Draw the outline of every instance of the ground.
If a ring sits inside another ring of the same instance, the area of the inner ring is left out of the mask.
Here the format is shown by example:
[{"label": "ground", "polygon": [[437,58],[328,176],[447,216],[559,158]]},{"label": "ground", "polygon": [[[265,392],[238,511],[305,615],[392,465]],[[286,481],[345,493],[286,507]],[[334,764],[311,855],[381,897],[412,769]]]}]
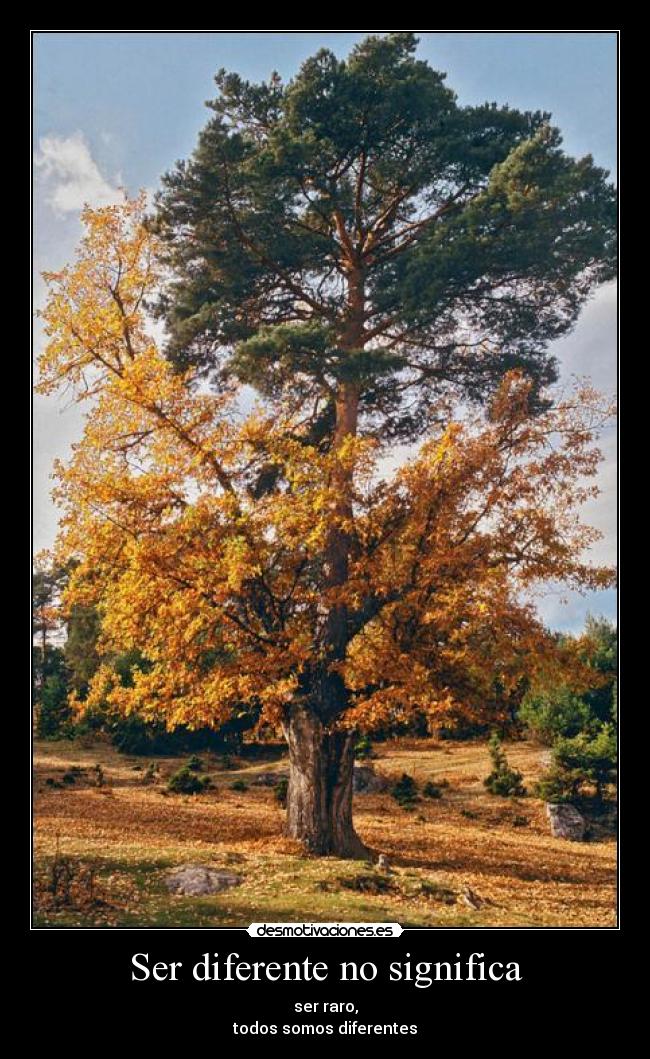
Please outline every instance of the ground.
[{"label": "ground", "polygon": [[[188,757],[157,759],[160,769],[155,784],[146,782],[147,759],[121,755],[102,741],[86,747],[68,741],[35,743],[35,878],[37,927],[200,927],[243,926],[255,921],[393,921],[405,927],[494,926],[612,927],[616,925],[616,850],[614,837],[601,836],[583,844],[552,838],[542,802],[535,798],[506,799],[487,794],[481,782],[491,767],[485,742],[457,743],[402,739],[377,746],[376,770],[396,778],[406,771],[420,783],[448,781],[439,800],[422,798],[411,811],[401,808],[388,793],[355,795],[355,821],[359,834],[376,855],[387,854],[392,871],[384,875],[368,864],[307,856],[282,835],[284,813],[272,789],[252,786],[242,792],[230,788],[237,780],[249,782],[262,771],[286,767],[286,761],[238,759],[229,770],[217,756],[200,754],[213,785],[209,792],[194,796],[166,794],[166,780]],[[189,862],[228,868],[243,875],[243,885],[210,897],[196,898],[168,895],[164,885],[164,869]],[[523,773],[529,790],[543,767],[541,748],[524,742],[507,745],[509,763]],[[69,898],[54,900],[50,889],[57,866],[69,871]],[[469,887],[479,907],[469,907],[464,895]],[[64,785],[63,776],[76,768],[89,771],[72,773],[74,781]],[[95,765],[103,770],[104,784],[97,787]]]}]

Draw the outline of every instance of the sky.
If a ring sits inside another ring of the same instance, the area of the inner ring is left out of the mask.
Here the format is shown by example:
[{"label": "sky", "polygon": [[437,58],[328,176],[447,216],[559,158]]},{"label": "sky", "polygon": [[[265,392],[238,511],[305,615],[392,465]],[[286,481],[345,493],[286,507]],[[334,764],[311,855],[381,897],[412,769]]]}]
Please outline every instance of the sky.
[{"label": "sky", "polygon": [[[36,32],[34,40],[34,308],[42,304],[45,288],[39,273],[62,267],[71,257],[80,234],[79,213],[85,202],[95,207],[120,200],[120,187],[133,194],[140,190],[155,191],[162,173],[190,154],[209,115],[203,103],[215,95],[214,74],[223,66],[257,82],[276,70],[288,81],[305,58],[324,46],[343,58],[354,44],[378,29],[356,32]],[[611,32],[416,32],[420,39],[418,56],[445,73],[461,105],[493,101],[523,109],[551,111],[553,123],[563,131],[565,149],[574,156],[593,155],[596,164],[615,172],[617,139],[616,34]],[[66,457],[82,429],[81,409],[60,398],[34,397],[34,551],[52,546],[59,516],[50,499],[52,460]],[[553,351],[560,361],[563,380],[586,375],[600,388],[611,393],[616,387],[616,287],[607,283],[591,298],[572,333],[554,344]],[[595,561],[616,562],[616,433],[611,428],[602,440],[601,496],[585,508],[585,519],[604,533],[592,554]],[[578,594],[552,590],[539,602],[540,613],[553,628],[578,631],[588,611],[615,618],[615,592]],[[35,355],[42,347],[43,335],[35,322]]]}]

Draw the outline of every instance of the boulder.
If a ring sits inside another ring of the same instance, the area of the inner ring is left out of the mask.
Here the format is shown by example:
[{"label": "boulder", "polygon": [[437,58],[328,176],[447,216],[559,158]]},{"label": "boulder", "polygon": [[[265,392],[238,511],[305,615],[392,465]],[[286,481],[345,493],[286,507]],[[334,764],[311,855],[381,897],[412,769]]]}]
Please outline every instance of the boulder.
[{"label": "boulder", "polygon": [[193,896],[201,896],[213,894],[229,888],[240,885],[243,880],[241,876],[234,873],[195,864],[186,864],[166,872],[165,881],[168,890],[172,893]]},{"label": "boulder", "polygon": [[383,776],[375,772],[374,767],[367,765],[355,765],[353,771],[353,793],[375,793],[385,790],[390,785],[390,781]]},{"label": "boulder", "polygon": [[560,804],[548,803],[545,808],[550,822],[552,836],[574,841],[583,841],[585,837],[587,826],[584,818],[575,807],[569,804]]}]

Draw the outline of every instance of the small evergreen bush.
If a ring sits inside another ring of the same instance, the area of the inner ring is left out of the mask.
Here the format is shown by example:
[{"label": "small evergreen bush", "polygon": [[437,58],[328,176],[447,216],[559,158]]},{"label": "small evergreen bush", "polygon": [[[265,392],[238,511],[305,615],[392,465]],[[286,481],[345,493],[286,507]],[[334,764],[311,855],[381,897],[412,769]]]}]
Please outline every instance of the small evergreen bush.
[{"label": "small evergreen bush", "polygon": [[409,774],[403,773],[399,781],[391,788],[390,793],[402,808],[411,809],[418,800],[418,790],[416,782]]},{"label": "small evergreen bush", "polygon": [[522,783],[523,777],[521,773],[509,767],[498,733],[494,731],[489,742],[489,751],[493,767],[492,771],[484,781],[484,785],[490,793],[504,797],[517,797],[525,795],[526,791]]},{"label": "small evergreen bush", "polygon": [[572,738],[560,738],[555,742],[552,753],[552,766],[541,778],[537,786],[537,794],[548,802],[572,802],[586,797],[601,803],[607,794],[616,784],[617,752],[616,732],[612,724],[604,724],[595,735],[584,732]]},{"label": "small evergreen bush", "polygon": [[424,786],[422,792],[424,796],[433,799],[440,799],[442,796],[442,791],[441,786],[429,781]]},{"label": "small evergreen bush", "polygon": [[167,786],[169,791],[173,793],[189,794],[192,795],[204,792],[210,785],[210,779],[206,776],[201,777],[192,772],[187,766],[184,766],[170,777]]}]

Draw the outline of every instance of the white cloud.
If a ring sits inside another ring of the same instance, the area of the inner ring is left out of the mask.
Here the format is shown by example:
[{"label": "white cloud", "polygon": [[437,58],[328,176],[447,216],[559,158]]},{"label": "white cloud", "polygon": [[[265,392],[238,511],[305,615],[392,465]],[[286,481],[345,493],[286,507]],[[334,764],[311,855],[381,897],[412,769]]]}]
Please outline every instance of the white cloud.
[{"label": "white cloud", "polygon": [[574,330],[553,345],[552,352],[560,360],[562,379],[568,381],[572,375],[587,376],[597,388],[612,395],[617,389],[617,285],[614,280],[597,288],[585,306]]},{"label": "white cloud", "polygon": [[86,205],[94,207],[109,205],[124,200],[124,191],[109,182],[102,174],[82,133],[78,131],[67,137],[50,135],[40,138],[34,162],[37,180],[42,186],[46,203],[58,214],[62,215],[79,211]]}]

